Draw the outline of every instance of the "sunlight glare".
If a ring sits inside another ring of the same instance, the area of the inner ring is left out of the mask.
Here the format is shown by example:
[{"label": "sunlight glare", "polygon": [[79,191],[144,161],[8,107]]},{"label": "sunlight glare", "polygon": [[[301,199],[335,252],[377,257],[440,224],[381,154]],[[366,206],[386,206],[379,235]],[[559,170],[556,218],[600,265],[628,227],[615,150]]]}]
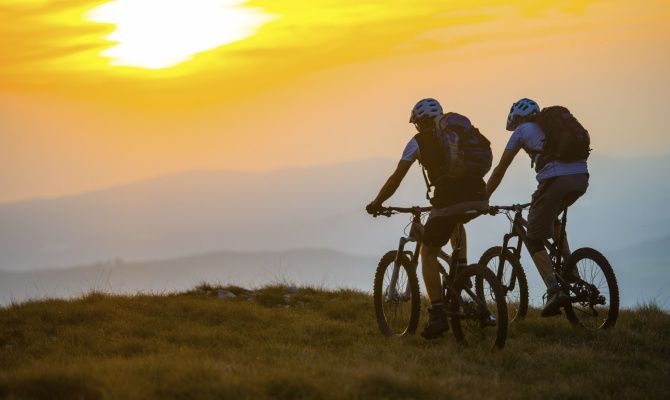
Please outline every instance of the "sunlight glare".
[{"label": "sunlight glare", "polygon": [[139,67],[149,69],[158,69],[171,67],[189,60],[196,54],[247,38],[253,35],[259,27],[274,18],[256,9],[242,6],[243,0],[113,0],[90,11],[86,18],[93,22],[114,24],[117,28],[105,38],[117,44],[102,52],[102,55],[111,59],[113,65]]}]

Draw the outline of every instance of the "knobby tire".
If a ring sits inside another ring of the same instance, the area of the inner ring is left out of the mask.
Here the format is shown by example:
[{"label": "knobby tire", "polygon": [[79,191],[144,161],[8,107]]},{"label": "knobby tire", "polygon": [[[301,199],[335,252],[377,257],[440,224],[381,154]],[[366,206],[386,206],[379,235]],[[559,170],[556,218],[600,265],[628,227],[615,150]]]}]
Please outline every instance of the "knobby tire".
[{"label": "knobby tire", "polygon": [[[501,284],[506,292],[506,300],[510,322],[516,322],[522,320],[528,314],[529,294],[527,278],[524,270],[517,256],[507,249],[504,254],[505,262]],[[480,258],[479,265],[483,266],[491,270],[497,276],[500,266],[501,246],[496,246],[485,251]],[[518,298],[505,288],[510,286],[512,273],[514,273],[515,292],[518,292]],[[477,286],[479,291],[481,281],[478,279]],[[494,260],[498,262],[494,265],[490,265]]]},{"label": "knobby tire", "polygon": [[[385,302],[388,306],[390,312],[394,305],[386,301],[385,296],[385,277],[388,269],[393,267],[396,257],[397,251],[393,250],[385,254],[380,260],[375,274],[373,290],[373,294],[375,313],[379,328],[383,335],[390,337],[393,336],[406,336],[415,333],[419,321],[420,313],[420,300],[419,284],[415,268],[406,254],[402,254],[399,259],[400,263],[400,271],[405,273],[410,286],[410,308],[407,323],[400,327],[392,327],[389,321],[390,316],[387,317],[384,307]],[[401,303],[398,307],[404,306]]]},{"label": "knobby tire", "polygon": [[[595,285],[602,289],[603,284],[606,284],[608,293],[604,294],[601,292],[606,298],[608,308],[606,314],[597,318],[593,318],[586,314],[590,311],[583,305],[585,303],[575,302],[564,308],[567,319],[573,324],[579,327],[593,330],[606,329],[614,327],[618,318],[620,301],[617,281],[613,269],[608,261],[601,253],[594,249],[590,248],[580,248],[572,253],[566,262],[567,268],[575,266],[579,268],[580,262],[589,261],[601,271],[603,278],[598,277],[597,272],[586,271],[585,267],[578,271],[582,280]],[[585,271],[587,276],[581,276]],[[570,296],[575,295],[571,291]]]}]

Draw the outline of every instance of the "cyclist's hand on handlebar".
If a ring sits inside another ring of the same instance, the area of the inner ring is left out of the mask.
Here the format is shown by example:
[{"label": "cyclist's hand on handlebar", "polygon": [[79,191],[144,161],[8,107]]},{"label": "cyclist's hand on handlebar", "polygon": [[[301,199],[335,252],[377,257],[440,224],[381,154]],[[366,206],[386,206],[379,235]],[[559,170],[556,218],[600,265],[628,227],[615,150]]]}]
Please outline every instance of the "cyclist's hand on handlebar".
[{"label": "cyclist's hand on handlebar", "polygon": [[383,209],[382,205],[377,203],[373,201],[374,202],[369,203],[365,208],[368,213],[374,216],[379,215],[379,214]]},{"label": "cyclist's hand on handlebar", "polygon": [[485,214],[492,215],[492,216],[495,215],[500,212],[499,208],[495,206],[489,206],[484,212]]}]

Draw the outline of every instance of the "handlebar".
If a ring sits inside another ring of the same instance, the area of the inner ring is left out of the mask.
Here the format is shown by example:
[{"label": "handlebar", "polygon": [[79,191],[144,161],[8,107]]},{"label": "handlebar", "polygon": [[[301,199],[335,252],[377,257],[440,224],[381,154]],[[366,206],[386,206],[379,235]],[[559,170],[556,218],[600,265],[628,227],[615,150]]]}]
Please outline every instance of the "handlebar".
[{"label": "handlebar", "polygon": [[[373,217],[382,216],[390,217],[395,214],[402,213],[410,213],[416,215],[418,215],[422,213],[431,211],[433,207],[412,206],[414,207],[384,207],[373,213]],[[494,215],[502,211],[507,211],[520,212],[529,207],[532,203],[526,203],[524,204],[514,204],[510,206],[489,206],[486,210],[478,211],[469,211],[465,213],[487,214]]]},{"label": "handlebar", "polygon": [[527,203],[523,204],[514,204],[510,206],[491,206],[490,209],[491,210],[491,214],[493,214],[497,213],[501,211],[507,211],[520,212],[525,209],[529,207],[530,207],[531,203]]},{"label": "handlebar", "polygon": [[395,214],[402,213],[421,214],[421,213],[430,211],[433,207],[426,207],[415,206],[411,207],[385,207],[371,214],[375,217],[380,216],[384,216],[389,217]]}]

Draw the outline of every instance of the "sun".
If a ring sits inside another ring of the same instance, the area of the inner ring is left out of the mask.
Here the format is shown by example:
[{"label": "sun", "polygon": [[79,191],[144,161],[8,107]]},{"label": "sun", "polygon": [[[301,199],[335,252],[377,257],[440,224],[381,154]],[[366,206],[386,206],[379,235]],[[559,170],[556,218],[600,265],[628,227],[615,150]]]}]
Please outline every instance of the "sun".
[{"label": "sun", "polygon": [[189,60],[196,54],[250,37],[265,23],[274,18],[258,10],[244,6],[242,0],[114,0],[97,7],[87,14],[87,19],[92,22],[114,24],[117,28],[105,38],[117,44],[105,50],[100,54],[111,59],[112,65],[129,66],[151,69],[159,69],[171,67]]}]

